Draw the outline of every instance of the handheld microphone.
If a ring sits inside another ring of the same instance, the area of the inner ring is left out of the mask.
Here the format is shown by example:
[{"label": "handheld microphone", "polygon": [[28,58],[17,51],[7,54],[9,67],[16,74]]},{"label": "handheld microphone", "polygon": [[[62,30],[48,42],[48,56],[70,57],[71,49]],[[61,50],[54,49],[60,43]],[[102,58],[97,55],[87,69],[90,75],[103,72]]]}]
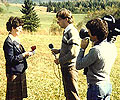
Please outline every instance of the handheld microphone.
[{"label": "handheld microphone", "polygon": [[[49,48],[52,50],[54,48],[53,44],[49,44]],[[56,59],[56,55],[53,51],[53,55],[55,56]]]},{"label": "handheld microphone", "polygon": [[35,54],[35,52],[36,46],[32,46],[31,49],[30,53],[29,51],[29,56],[31,56]]},{"label": "handheld microphone", "polygon": [[52,49],[54,48],[53,44],[49,44],[49,48]]},{"label": "handheld microphone", "polygon": [[36,46],[32,46],[31,49],[33,52],[36,48]]}]

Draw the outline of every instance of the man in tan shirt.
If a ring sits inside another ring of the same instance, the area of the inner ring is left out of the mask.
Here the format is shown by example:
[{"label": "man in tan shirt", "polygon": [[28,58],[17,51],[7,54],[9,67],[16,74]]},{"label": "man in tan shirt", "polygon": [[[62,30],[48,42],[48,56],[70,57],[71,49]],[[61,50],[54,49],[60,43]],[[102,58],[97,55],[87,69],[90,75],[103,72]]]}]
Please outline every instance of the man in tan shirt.
[{"label": "man in tan shirt", "polygon": [[79,50],[80,47],[79,46],[80,42],[79,33],[75,27],[74,27],[72,23],[73,23],[73,18],[72,13],[68,10],[64,8],[62,9],[60,9],[56,15],[57,20],[58,20],[57,22],[61,28],[64,28],[64,31],[62,40],[61,49],[52,49],[52,53],[59,54],[60,52],[59,58],[56,58],[54,61],[57,65],[60,64],[61,68],[63,84],[64,85],[64,89],[66,100],[80,100],[78,94],[78,86],[77,82],[78,78],[78,71],[77,71],[75,66],[76,64],[76,60]]}]

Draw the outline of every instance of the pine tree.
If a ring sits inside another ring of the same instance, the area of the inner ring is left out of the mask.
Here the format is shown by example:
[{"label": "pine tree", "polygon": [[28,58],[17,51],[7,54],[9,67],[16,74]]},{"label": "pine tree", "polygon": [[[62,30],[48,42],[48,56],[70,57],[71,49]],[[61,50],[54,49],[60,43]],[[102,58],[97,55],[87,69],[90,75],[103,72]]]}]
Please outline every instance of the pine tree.
[{"label": "pine tree", "polygon": [[20,10],[24,15],[22,17],[23,21],[24,19],[24,24],[23,29],[30,31],[30,32],[37,31],[37,28],[41,25],[39,24],[40,22],[40,18],[39,20],[38,16],[35,11],[34,8],[32,0],[25,0],[24,3],[24,5],[22,5],[22,9]]}]

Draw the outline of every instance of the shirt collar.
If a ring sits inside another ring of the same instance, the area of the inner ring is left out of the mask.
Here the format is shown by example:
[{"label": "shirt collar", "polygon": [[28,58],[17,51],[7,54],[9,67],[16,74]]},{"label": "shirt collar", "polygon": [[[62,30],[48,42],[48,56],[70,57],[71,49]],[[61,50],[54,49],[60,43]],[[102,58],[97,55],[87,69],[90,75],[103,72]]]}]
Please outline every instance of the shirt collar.
[{"label": "shirt collar", "polygon": [[96,42],[94,45],[98,45],[103,42],[107,42],[107,39],[104,39],[104,40]]},{"label": "shirt collar", "polygon": [[64,33],[65,33],[73,27],[73,24],[70,24],[65,28]]},{"label": "shirt collar", "polygon": [[9,34],[10,39],[11,37],[12,42],[15,41],[19,43],[20,43],[20,39],[17,37],[15,37],[11,34]]}]

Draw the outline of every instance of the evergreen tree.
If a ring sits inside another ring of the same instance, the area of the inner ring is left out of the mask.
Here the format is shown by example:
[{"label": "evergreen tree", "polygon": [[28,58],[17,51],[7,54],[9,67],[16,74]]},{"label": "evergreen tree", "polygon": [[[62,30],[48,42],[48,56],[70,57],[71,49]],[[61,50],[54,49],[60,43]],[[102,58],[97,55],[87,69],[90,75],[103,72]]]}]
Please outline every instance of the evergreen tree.
[{"label": "evergreen tree", "polygon": [[49,12],[53,11],[53,7],[52,6],[48,6],[47,8],[47,12]]},{"label": "evergreen tree", "polygon": [[22,9],[20,10],[24,15],[22,17],[24,21],[24,24],[23,29],[30,31],[30,32],[37,31],[37,28],[41,25],[39,24],[40,22],[40,18],[39,20],[38,16],[35,11],[34,8],[32,0],[25,0],[24,3],[24,5],[22,5]]},{"label": "evergreen tree", "polygon": [[42,6],[42,4],[41,0],[39,0],[39,6]]}]

